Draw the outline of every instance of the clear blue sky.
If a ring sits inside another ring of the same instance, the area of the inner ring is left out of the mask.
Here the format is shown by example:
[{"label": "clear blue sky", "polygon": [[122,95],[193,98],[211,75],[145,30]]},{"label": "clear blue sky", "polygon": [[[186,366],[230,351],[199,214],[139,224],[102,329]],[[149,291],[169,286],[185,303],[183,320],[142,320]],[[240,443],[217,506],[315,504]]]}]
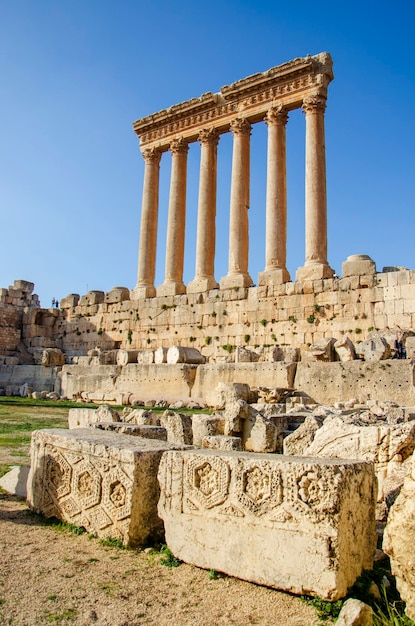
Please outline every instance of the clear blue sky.
[{"label": "clear blue sky", "polygon": [[[44,307],[49,307],[52,297],[61,298],[72,292],[83,294],[89,289],[109,290],[114,286],[135,287],[143,173],[143,163],[131,124],[136,119],[253,74],[298,57],[328,51],[333,56],[335,79],[330,85],[326,121],[328,208],[328,255],[331,266],[340,274],[342,261],[350,254],[367,253],[375,260],[379,272],[385,264],[414,268],[415,148],[415,1],[295,1],[291,2],[239,0],[184,1],[96,0],[0,0],[0,287],[6,287],[18,278],[32,281]],[[288,267],[292,277],[304,261],[304,116],[298,111],[291,113],[287,128],[288,206]],[[250,225],[250,272],[255,282],[264,267],[266,132],[264,123],[253,128]],[[228,228],[231,142],[228,134],[219,143],[217,280],[227,273]],[[198,144],[192,144],[189,154],[185,283],[194,277],[194,265],[199,156]],[[169,157],[164,155],[161,168],[160,218],[156,285],[163,282],[166,220],[170,169]]]}]

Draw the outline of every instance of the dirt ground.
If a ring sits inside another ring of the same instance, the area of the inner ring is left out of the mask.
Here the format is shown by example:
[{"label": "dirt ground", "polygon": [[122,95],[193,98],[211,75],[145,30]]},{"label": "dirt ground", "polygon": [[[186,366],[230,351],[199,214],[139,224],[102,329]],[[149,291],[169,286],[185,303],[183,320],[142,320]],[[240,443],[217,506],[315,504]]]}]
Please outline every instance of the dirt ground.
[{"label": "dirt ground", "polygon": [[66,530],[59,530],[28,510],[24,500],[2,493],[0,499],[0,624],[6,626],[58,625],[101,626],[175,625],[182,626],[245,626],[254,624],[271,626],[313,626],[319,623],[314,609],[293,596],[228,577],[221,577],[211,580],[208,572],[185,564],[173,569],[160,564],[160,555],[105,546],[84,534],[77,536]]}]

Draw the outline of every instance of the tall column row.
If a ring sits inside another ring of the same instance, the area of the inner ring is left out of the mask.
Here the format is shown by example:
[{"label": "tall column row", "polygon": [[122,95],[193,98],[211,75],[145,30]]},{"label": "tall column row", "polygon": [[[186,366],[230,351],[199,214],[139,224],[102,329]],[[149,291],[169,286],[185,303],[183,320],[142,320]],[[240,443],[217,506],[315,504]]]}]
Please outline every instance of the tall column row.
[{"label": "tall column row", "polygon": [[[214,129],[202,129],[198,137],[201,147],[195,277],[186,288],[183,282],[186,206],[186,184],[188,143],[181,138],[174,139],[169,147],[172,157],[166,248],[165,280],[156,290],[154,286],[158,217],[159,173],[161,152],[156,149],[142,151],[145,163],[137,286],[134,291],[137,298],[204,292],[218,287],[214,274],[216,226],[216,196],[218,131]],[[334,274],[327,261],[327,217],[324,126],[325,98],[314,96],[304,100],[303,105],[306,121],[306,254],[305,265],[297,270],[296,280],[328,278]],[[259,285],[280,284],[291,280],[286,266],[287,213],[286,156],[286,136],[287,112],[282,106],[275,106],[266,113],[264,120],[268,127],[265,268],[259,275]],[[253,282],[248,271],[249,237],[248,216],[250,197],[250,146],[251,124],[247,119],[237,118],[231,122],[230,129],[233,135],[232,172],[231,186],[228,274],[220,280],[220,289],[251,286]]]}]

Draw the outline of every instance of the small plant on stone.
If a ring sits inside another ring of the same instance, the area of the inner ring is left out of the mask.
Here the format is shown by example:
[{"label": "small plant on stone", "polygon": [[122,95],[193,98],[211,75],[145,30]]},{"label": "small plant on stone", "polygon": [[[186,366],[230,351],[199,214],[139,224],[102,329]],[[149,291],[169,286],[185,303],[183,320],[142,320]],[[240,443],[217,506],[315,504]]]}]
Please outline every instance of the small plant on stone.
[{"label": "small plant on stone", "polygon": [[334,602],[329,602],[317,597],[312,598],[305,596],[301,596],[301,600],[314,607],[317,613],[320,622],[325,624],[328,620],[332,621],[337,618],[340,612],[343,602],[342,600],[338,600]]},{"label": "small plant on stone", "polygon": [[127,340],[130,345],[132,341],[132,331],[130,330],[128,330],[127,335]]},{"label": "small plant on stone", "polygon": [[229,353],[231,353],[233,350],[234,346],[230,344],[224,344],[222,347],[223,349]]},{"label": "small plant on stone", "polygon": [[289,316],[288,320],[293,323],[296,323],[297,322],[297,318],[293,315]]},{"label": "small plant on stone", "polygon": [[375,329],[373,328],[375,327],[371,326],[368,328],[368,332],[371,332]]},{"label": "small plant on stone", "polygon": [[220,577],[217,571],[213,569],[210,569],[208,573],[209,577],[209,580],[216,580]]},{"label": "small plant on stone", "polygon": [[360,328],[355,328],[355,332],[356,334],[360,334],[362,333],[362,329]]},{"label": "small plant on stone", "polygon": [[195,342],[196,340],[196,338],[192,336],[190,337],[189,338],[189,342]]},{"label": "small plant on stone", "polygon": [[307,322],[311,324],[313,324],[314,323],[316,318],[315,317],[314,315],[311,315],[307,317]]},{"label": "small plant on stone", "polygon": [[244,341],[245,343],[249,343],[249,341],[251,337],[249,334],[245,334],[244,337]]},{"label": "small plant on stone", "polygon": [[260,322],[260,324],[264,326],[264,328],[267,324],[268,323],[267,320],[263,319],[261,319]]},{"label": "small plant on stone", "polygon": [[206,345],[210,345],[212,341],[212,337],[211,336],[207,336],[206,338],[205,336],[205,343]]},{"label": "small plant on stone", "polygon": [[271,333],[271,339],[275,342],[277,341],[277,337],[276,337],[275,333]]}]

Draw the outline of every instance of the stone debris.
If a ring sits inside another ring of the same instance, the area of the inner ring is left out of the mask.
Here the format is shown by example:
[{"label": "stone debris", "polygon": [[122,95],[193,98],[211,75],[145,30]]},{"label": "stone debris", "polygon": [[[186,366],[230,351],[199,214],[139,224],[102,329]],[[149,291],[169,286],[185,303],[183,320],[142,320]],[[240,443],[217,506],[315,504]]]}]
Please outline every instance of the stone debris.
[{"label": "stone debris", "polygon": [[345,336],[346,337],[336,340],[333,347],[338,359],[343,362],[351,361],[356,359],[356,352],[353,344],[349,337]]},{"label": "stone debris", "polygon": [[372,626],[373,622],[373,611],[370,606],[357,599],[349,598],[343,605],[336,622],[336,626]]},{"label": "stone debris", "polygon": [[378,362],[390,358],[391,354],[391,349],[385,338],[379,335],[356,344],[355,349],[358,356],[368,362]]},{"label": "stone debris", "polygon": [[169,442],[181,444],[193,444],[192,420],[190,416],[183,413],[179,413],[167,410],[160,417],[160,425],[167,430],[167,441]]},{"label": "stone debris", "polygon": [[159,470],[161,493],[158,509],[165,526],[166,542],[177,558],[206,569],[214,569],[239,578],[298,594],[317,595],[326,600],[334,600],[344,596],[363,569],[371,569],[376,543],[374,516],[375,482],[373,466],[362,462],[298,458],[233,452],[199,450],[195,451],[168,452],[163,456]]},{"label": "stone debris", "polygon": [[30,467],[24,466],[12,466],[9,471],[0,478],[0,487],[10,494],[25,498],[27,494],[27,481]]}]

